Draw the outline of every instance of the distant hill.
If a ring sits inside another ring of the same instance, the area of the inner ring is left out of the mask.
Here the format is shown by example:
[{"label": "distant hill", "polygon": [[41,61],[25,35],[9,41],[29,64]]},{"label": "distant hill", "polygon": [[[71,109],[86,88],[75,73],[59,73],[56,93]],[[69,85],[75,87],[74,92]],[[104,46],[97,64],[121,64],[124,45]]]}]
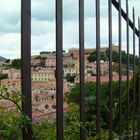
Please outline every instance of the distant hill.
[{"label": "distant hill", "polygon": [[7,59],[1,56],[0,57],[0,61],[5,61]]}]

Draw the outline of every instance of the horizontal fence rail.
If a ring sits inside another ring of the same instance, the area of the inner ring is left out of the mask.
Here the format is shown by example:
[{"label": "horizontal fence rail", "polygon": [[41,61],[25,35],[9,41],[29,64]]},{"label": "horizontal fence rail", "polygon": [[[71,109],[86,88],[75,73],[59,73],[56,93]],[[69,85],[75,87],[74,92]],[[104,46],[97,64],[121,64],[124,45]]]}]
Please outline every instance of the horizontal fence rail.
[{"label": "horizontal fence rail", "polygon": [[[123,109],[122,100],[122,55],[122,26],[121,21],[123,17],[126,21],[126,37],[127,35],[126,41],[127,59],[126,61],[127,65],[126,70],[127,68],[127,99],[126,116],[127,120],[126,127],[126,131],[127,133],[125,138],[129,139],[131,138],[140,140],[140,88],[139,89],[138,110],[138,116],[136,113],[136,92],[135,88],[136,84],[135,78],[136,68],[136,62],[135,58],[136,54],[135,52],[136,48],[135,40],[137,35],[139,42],[139,59],[140,57],[140,20],[138,20],[138,29],[136,28],[135,23],[135,13],[133,8],[133,21],[130,20],[129,15],[129,9],[128,0],[126,0],[126,14],[121,6],[121,0],[118,1],[114,0],[108,0],[108,29],[109,37],[108,35],[109,47],[109,96],[108,94],[109,100],[109,115],[108,113],[109,140],[113,140],[113,89],[112,80],[113,82],[112,75],[113,71],[112,68],[113,56],[112,43],[113,45],[112,38],[112,5],[116,8],[118,12],[118,23],[119,31],[118,35],[119,41],[118,39],[119,46],[118,50],[119,54],[119,67],[118,71],[119,75],[119,92],[118,90],[119,104],[118,106],[119,110],[119,134],[118,139],[123,140],[124,134],[122,134],[122,129],[123,121],[122,114],[124,113]],[[21,3],[21,55],[22,65],[21,69],[22,85],[22,92],[25,97],[25,101],[22,103],[22,107],[25,114],[32,120],[32,111],[31,76],[31,0],[22,0]],[[64,138],[63,111],[63,5],[62,0],[56,0],[56,128],[57,140],[63,140]],[[100,29],[100,24],[101,20],[100,15],[100,0],[95,0],[96,22],[96,27],[95,25],[96,31],[96,115],[96,133],[100,134],[102,130],[101,129],[102,125],[101,120],[101,94],[100,92],[101,88],[101,84],[100,77],[101,79],[100,65],[101,55],[100,48],[101,44],[100,39],[101,41],[100,33],[102,32]],[[79,0],[79,56],[80,78],[79,76],[80,82],[80,122],[85,122],[85,89],[84,84],[85,82],[84,77],[85,79],[84,64],[85,66],[84,57],[84,49],[85,45],[84,36],[84,0]],[[129,73],[130,67],[130,60],[129,56],[130,48],[130,43],[129,36],[130,38],[129,28],[133,29],[133,80],[134,78],[133,85],[133,93],[130,93],[130,77]],[[133,94],[133,126],[132,130],[130,130],[130,94]],[[29,126],[28,134],[23,128],[23,140],[32,140],[32,126]],[[86,136],[84,131],[81,126],[79,136],[80,140],[85,140]],[[137,115],[138,117],[138,128],[136,128],[136,124],[135,120]],[[139,87],[140,87],[140,71],[139,73]],[[140,69],[140,58],[139,60],[139,71]]]}]

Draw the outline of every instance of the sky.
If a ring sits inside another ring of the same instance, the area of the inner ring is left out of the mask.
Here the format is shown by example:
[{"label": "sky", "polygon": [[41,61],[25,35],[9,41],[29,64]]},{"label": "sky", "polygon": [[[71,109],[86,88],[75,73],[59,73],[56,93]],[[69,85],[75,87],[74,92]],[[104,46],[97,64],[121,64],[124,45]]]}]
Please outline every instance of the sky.
[{"label": "sky", "polygon": [[[32,0],[32,17],[31,21],[32,26],[31,41],[32,55],[38,54],[42,51],[46,51],[55,50],[55,0]],[[20,16],[21,12],[20,10],[21,4],[21,0],[0,0],[0,52],[0,56],[3,56],[7,58],[20,58],[21,53],[20,52],[20,44],[21,40],[20,35],[20,21],[21,23]],[[63,46],[64,50],[68,50],[70,48],[74,47],[79,48],[78,25],[78,0],[63,0]],[[95,48],[96,44],[96,36],[95,31],[96,33],[95,20],[95,0],[85,0],[85,48]],[[101,0],[101,46],[108,46],[108,6],[106,0]],[[117,10],[113,7],[113,44],[118,44],[118,14]],[[135,7],[136,17],[136,27],[137,25],[137,19],[140,14],[140,9],[139,11],[140,4],[140,0],[129,0],[129,12],[131,20],[132,18],[132,10],[133,6]],[[126,49],[126,23],[122,18],[122,43],[123,49]],[[132,30],[130,30],[130,50],[132,53]],[[122,0],[122,7],[125,12],[125,0]],[[138,48],[136,47],[136,52],[138,52]],[[136,37],[136,41],[138,43],[137,38]]]}]

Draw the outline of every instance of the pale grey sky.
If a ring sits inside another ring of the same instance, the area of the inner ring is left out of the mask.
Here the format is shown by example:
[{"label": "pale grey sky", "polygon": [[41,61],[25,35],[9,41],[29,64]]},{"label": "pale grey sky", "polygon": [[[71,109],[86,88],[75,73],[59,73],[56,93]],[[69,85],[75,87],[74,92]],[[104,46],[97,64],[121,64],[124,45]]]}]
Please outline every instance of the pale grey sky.
[{"label": "pale grey sky", "polygon": [[[39,54],[40,51],[55,50],[55,0],[32,0],[32,54]],[[21,0],[0,0],[0,18],[1,16],[0,25],[0,55],[9,58],[20,58],[20,4]],[[64,21],[63,26],[64,38],[63,42],[65,50],[72,47],[78,47],[78,40],[79,42],[78,35],[78,0],[63,0],[63,13]],[[96,42],[95,37],[95,0],[85,0],[85,47],[88,48],[95,47]],[[102,45],[108,45],[108,17],[107,0],[101,0],[101,39]],[[113,43],[117,45],[118,39],[118,16],[117,12],[115,8],[113,8]],[[136,16],[136,22],[137,24],[137,19],[140,14],[140,9],[139,11],[140,4],[140,0],[129,0],[129,11],[131,19],[132,17],[132,7],[135,6]],[[122,20],[123,28],[122,26],[123,44],[123,48],[126,49],[126,42],[125,44],[126,36],[126,28],[124,20]],[[130,29],[130,44],[132,44],[132,32]],[[125,0],[122,0],[122,6],[125,11]],[[132,51],[132,46],[131,49]]]}]

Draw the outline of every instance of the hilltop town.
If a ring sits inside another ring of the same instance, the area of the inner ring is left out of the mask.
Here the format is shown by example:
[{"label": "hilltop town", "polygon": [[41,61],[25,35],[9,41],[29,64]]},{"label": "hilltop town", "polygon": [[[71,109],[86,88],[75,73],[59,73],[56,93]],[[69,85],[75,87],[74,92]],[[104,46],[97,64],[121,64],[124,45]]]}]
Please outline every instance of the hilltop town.
[{"label": "hilltop town", "polygon": [[[56,81],[55,77],[56,63],[56,54],[53,50],[53,52],[47,52],[43,51],[45,52],[40,52],[40,54],[36,56],[32,56],[31,63],[32,75],[31,73],[32,83],[32,98],[33,120],[38,120],[41,118],[45,118],[51,116],[55,114],[56,106]],[[79,49],[75,48],[70,48],[67,52],[63,51],[63,70],[64,74],[63,85],[63,93],[65,97],[65,93],[70,91],[74,84],[79,83]],[[0,62],[0,74],[5,76],[5,78],[1,78],[0,81],[0,87],[6,86],[12,89],[17,91],[21,91],[21,75],[20,66],[19,68],[9,67],[10,64],[11,66],[13,60],[8,60]],[[95,49],[85,49],[85,82],[96,82],[96,61],[94,61],[94,57],[90,56],[97,50]],[[108,56],[106,56],[106,53],[108,49],[107,47],[101,47],[101,54],[105,55],[101,57],[100,66],[101,78],[101,82],[108,82],[109,80],[109,65]],[[15,107],[13,105],[10,101],[0,100],[0,104],[7,107],[7,109],[10,109]],[[118,73],[113,68],[113,72],[112,74],[114,82],[118,80]],[[113,46],[113,50],[114,52],[118,52],[118,48],[117,46]],[[124,73],[123,77],[122,75],[122,80],[126,80],[127,78]],[[67,109],[67,105],[64,101],[64,109]],[[114,61],[111,65],[115,65]]]}]

